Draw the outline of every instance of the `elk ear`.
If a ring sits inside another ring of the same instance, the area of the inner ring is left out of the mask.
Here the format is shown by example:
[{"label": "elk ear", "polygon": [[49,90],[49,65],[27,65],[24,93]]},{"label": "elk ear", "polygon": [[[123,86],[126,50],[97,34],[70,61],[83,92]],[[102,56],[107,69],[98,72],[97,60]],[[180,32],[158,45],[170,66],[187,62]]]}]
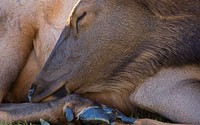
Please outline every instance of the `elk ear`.
[{"label": "elk ear", "polygon": [[161,18],[176,17],[184,17],[198,14],[199,10],[200,1],[198,0],[183,0],[185,1],[178,0],[174,1],[176,0],[139,0],[137,1],[144,5],[157,16]]}]

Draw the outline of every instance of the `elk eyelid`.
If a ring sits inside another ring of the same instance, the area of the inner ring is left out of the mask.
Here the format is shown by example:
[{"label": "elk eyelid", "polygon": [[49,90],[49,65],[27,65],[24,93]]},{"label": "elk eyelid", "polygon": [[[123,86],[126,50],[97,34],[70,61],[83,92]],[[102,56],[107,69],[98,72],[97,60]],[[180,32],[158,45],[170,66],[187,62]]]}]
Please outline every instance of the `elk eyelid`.
[{"label": "elk eyelid", "polygon": [[79,31],[78,26],[79,21],[83,19],[87,13],[88,12],[85,12],[77,18],[76,23],[76,27],[77,33],[79,32],[78,29]]}]

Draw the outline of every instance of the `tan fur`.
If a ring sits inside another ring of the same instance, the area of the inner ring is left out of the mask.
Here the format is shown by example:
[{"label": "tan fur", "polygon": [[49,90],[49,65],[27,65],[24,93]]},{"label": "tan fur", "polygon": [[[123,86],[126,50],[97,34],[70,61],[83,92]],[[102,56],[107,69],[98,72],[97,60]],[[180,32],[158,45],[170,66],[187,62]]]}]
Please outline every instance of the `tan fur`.
[{"label": "tan fur", "polygon": [[[7,100],[15,102],[21,102],[27,100],[27,92],[40,70],[43,66],[54,46],[62,30],[68,16],[72,8],[78,0],[54,0],[56,1],[49,0],[35,1],[29,0],[31,1],[22,0],[13,2],[13,1],[8,0],[1,1],[0,10],[1,17],[0,24],[1,25],[0,32],[1,35],[0,40],[0,58],[1,58],[0,62],[1,66],[0,79],[2,93],[0,96],[1,101],[7,93],[10,87],[12,87],[8,94]],[[14,82],[14,84],[10,84]],[[21,92],[24,91],[24,93]]]},{"label": "tan fur", "polygon": [[[27,93],[36,77],[46,61],[54,46],[56,42],[59,37],[68,16],[73,7],[77,2],[79,0],[15,0],[17,1],[9,0],[2,0],[0,6],[0,74],[0,102],[2,102],[3,98],[5,102],[13,102],[8,104],[0,104],[0,122],[27,121],[37,121],[41,118],[51,121],[55,123],[59,123],[65,120],[63,116],[62,107],[66,101],[70,101],[70,97],[68,97],[64,100],[59,100],[52,102],[39,104],[21,103],[22,102],[27,102]],[[12,104],[17,102],[21,104]]]},{"label": "tan fur", "polygon": [[[198,28],[199,20],[197,17],[199,8],[189,0],[184,0],[183,2],[163,1],[133,0],[111,0],[107,1],[95,0],[82,0],[75,9],[62,34],[55,49],[47,62],[45,66],[44,63],[47,59],[59,35],[67,16],[65,10],[62,5],[64,1],[24,1],[20,0],[16,2],[9,0],[3,0],[0,6],[1,19],[0,20],[1,25],[0,30],[1,35],[0,42],[0,66],[1,101],[7,93],[6,100],[13,102],[21,102],[25,101],[26,93],[31,84],[40,70],[44,66],[44,68],[34,83],[38,88],[32,100],[36,102],[40,101],[54,92],[60,87],[65,86],[71,93],[75,92],[80,94],[95,101],[117,108],[126,113],[133,113],[135,108],[138,107],[158,113],[178,122],[191,123],[199,123],[199,110],[199,84],[198,65],[190,65],[199,61],[196,48],[190,48],[192,44],[178,44],[182,40],[179,35],[194,42],[198,42],[198,37],[193,39],[190,37],[197,34],[192,29]],[[79,98],[72,98],[69,96],[65,98],[51,102],[39,104],[12,104],[0,105],[0,121],[14,121],[21,120],[36,121],[42,117],[50,121],[55,122],[64,121],[61,107],[75,106],[75,114],[84,107],[91,105],[91,100],[84,105],[86,100]],[[147,119],[141,120],[137,120],[135,124],[142,125],[151,124],[149,125],[167,124]],[[160,80],[172,73],[177,78]],[[84,12],[88,15],[77,23],[77,20]],[[162,88],[172,90],[176,89],[172,95],[171,91],[162,92]],[[171,80],[175,81],[171,88]],[[165,83],[165,87],[157,86]],[[28,13],[21,8],[24,6]],[[11,91],[8,92],[12,83]],[[180,114],[175,110],[182,111]],[[191,8],[185,9],[188,5]],[[190,21],[189,17],[194,17]],[[173,46],[177,43],[179,46]],[[180,71],[179,75],[175,74]],[[111,11],[113,15],[109,15]],[[188,77],[184,76],[188,73]],[[12,84],[16,80],[16,84]],[[32,110],[25,110],[28,108]]]}]

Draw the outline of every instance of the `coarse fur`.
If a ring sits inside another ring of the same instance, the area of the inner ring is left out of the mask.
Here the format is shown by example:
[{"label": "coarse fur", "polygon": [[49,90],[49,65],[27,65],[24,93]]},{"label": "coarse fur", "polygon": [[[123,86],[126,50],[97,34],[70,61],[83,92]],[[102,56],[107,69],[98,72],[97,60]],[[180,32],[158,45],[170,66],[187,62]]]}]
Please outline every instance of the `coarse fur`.
[{"label": "coarse fur", "polygon": [[[138,107],[158,113],[176,122],[185,123],[200,124],[200,109],[198,105],[200,104],[200,86],[199,82],[200,78],[200,69],[199,65],[200,59],[200,4],[200,0],[108,0],[81,0],[74,10],[65,27],[53,51],[36,80],[34,84],[37,88],[33,96],[33,101],[38,102],[47,97],[60,88],[64,86],[70,93],[77,93],[94,101],[117,108],[123,112],[129,114],[133,113],[135,108]],[[153,123],[150,119],[149,124],[159,124],[160,123]],[[148,121],[143,124],[148,124]]]}]

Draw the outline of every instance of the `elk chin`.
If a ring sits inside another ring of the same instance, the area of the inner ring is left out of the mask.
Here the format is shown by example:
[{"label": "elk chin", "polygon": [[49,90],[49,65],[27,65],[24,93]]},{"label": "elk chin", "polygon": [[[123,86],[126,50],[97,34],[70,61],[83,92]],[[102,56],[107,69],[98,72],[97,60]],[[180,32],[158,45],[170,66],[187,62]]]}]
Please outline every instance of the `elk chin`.
[{"label": "elk chin", "polygon": [[63,87],[61,88],[54,93],[45,98],[40,101],[41,102],[47,102],[51,101],[65,97],[69,94],[68,91],[66,91],[65,87]]},{"label": "elk chin", "polygon": [[[59,82],[61,83],[54,84],[52,83],[48,85],[50,86],[40,86],[39,82],[38,84],[33,84],[31,88],[28,93],[28,96],[29,102],[43,102],[43,100],[49,100],[50,98],[54,99],[52,98],[58,98],[59,96],[62,97],[65,95],[66,95],[67,92],[62,89],[65,87],[63,87],[65,84],[65,82]],[[57,94],[58,93],[60,94]]]}]

